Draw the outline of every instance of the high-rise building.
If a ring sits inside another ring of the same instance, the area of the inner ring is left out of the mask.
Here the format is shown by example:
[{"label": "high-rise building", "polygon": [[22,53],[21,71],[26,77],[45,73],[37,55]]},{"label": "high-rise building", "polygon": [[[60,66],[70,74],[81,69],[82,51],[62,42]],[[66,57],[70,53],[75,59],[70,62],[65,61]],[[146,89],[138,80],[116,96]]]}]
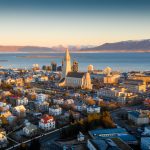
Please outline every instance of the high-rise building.
[{"label": "high-rise building", "polygon": [[78,72],[78,63],[75,59],[73,62],[72,69],[73,72]]},{"label": "high-rise building", "polygon": [[51,65],[52,71],[57,71],[57,63],[53,62],[51,62]]}]

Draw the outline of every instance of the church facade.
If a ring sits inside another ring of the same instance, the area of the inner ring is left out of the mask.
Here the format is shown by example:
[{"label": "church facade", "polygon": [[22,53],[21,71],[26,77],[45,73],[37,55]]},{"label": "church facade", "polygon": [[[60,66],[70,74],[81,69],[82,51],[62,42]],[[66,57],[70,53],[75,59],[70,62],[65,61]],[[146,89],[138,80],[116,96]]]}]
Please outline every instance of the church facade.
[{"label": "church facade", "polygon": [[68,50],[67,48],[63,62],[62,69],[62,75],[61,79],[58,84],[60,86],[72,87],[76,88],[87,89],[92,89],[92,87],[90,75],[88,72],[73,72],[71,69],[71,58]]}]

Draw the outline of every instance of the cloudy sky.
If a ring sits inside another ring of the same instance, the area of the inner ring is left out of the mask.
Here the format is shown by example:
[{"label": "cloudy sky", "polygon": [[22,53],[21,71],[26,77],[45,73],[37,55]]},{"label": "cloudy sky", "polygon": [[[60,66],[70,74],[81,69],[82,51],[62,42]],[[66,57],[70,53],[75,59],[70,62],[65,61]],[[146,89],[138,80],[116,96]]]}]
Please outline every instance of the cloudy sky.
[{"label": "cloudy sky", "polygon": [[33,45],[42,46],[67,45],[99,45],[105,42],[113,42],[125,40],[150,39],[150,0],[0,0],[0,45]]}]

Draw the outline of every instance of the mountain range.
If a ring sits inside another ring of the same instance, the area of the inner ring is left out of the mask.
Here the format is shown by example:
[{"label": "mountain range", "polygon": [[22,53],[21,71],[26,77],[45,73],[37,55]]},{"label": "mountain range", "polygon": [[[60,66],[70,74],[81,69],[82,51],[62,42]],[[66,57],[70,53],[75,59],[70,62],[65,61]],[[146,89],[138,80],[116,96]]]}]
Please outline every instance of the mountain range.
[{"label": "mountain range", "polygon": [[[135,40],[123,41],[112,43],[105,43],[101,45],[97,46],[86,45],[82,46],[76,46],[72,45],[68,46],[69,50],[73,52],[150,52],[150,39],[145,39],[147,40]],[[53,47],[49,47],[31,46],[0,46],[0,52],[29,52],[33,53],[42,52],[64,52],[66,48],[66,47],[65,47],[61,45]]]}]

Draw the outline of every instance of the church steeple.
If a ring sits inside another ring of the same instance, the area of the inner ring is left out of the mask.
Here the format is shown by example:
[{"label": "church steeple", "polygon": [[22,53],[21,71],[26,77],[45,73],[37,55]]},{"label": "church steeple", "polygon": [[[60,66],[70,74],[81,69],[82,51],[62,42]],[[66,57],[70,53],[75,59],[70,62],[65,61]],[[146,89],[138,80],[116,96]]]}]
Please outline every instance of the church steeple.
[{"label": "church steeple", "polygon": [[64,63],[62,69],[62,78],[65,78],[69,71],[70,73],[71,71],[71,58],[69,52],[69,51],[67,48],[66,51],[64,59]]},{"label": "church steeple", "polygon": [[67,47],[66,52],[64,60],[66,61],[70,61],[70,56],[68,48]]}]

